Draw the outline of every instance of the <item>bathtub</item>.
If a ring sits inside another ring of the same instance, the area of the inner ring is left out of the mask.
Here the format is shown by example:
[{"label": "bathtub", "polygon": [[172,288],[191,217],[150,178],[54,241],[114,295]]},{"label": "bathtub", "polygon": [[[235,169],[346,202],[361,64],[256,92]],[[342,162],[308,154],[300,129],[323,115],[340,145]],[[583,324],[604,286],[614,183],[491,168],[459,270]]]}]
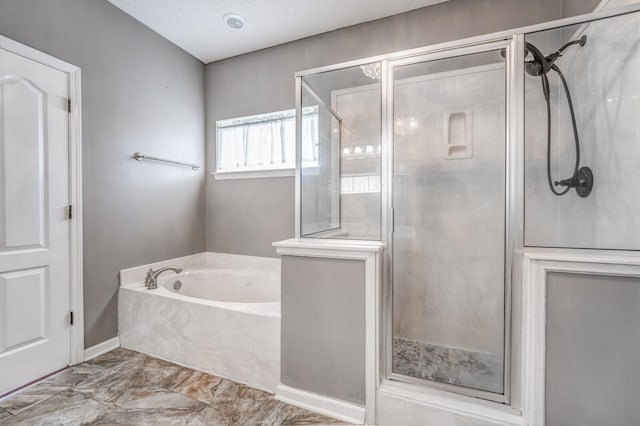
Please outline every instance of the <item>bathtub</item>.
[{"label": "bathtub", "polygon": [[[141,266],[120,271],[120,285],[118,303],[119,337],[122,346],[274,393],[280,378],[280,259],[214,253],[201,253],[196,255]],[[168,271],[159,276],[157,289],[147,290],[143,282],[147,271],[169,265],[182,267],[183,271],[178,274]]]}]

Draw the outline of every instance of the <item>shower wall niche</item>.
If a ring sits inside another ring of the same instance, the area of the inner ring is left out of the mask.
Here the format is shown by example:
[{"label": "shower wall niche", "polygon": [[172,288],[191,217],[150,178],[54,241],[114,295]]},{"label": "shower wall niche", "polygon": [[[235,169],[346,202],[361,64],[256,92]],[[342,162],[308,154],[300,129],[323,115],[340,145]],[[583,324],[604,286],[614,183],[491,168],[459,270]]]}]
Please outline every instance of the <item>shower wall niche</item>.
[{"label": "shower wall niche", "polygon": [[[546,106],[539,78],[525,73],[525,246],[631,250],[640,250],[640,187],[638,183],[638,166],[640,158],[640,79],[637,74],[640,67],[640,15],[633,13],[582,24],[528,34],[524,38],[547,55],[566,43],[586,35],[586,43],[583,47],[571,46],[554,62],[564,74],[572,97],[580,143],[580,165],[590,167],[595,175],[592,193],[586,198],[579,197],[573,189],[563,196],[552,194],[547,181],[547,119]],[[570,113],[564,90],[556,73],[550,71],[549,76],[550,83],[551,129],[550,169],[553,182],[570,177],[574,169],[575,147]]]},{"label": "shower wall niche", "polygon": [[302,237],[381,240],[381,101],[380,62],[302,77],[302,111],[318,111],[317,129],[304,124],[302,119],[301,136],[302,146],[310,146],[303,141],[312,137],[311,132],[318,132],[317,156],[311,160],[312,156],[302,153],[301,172],[301,184],[300,232]]}]

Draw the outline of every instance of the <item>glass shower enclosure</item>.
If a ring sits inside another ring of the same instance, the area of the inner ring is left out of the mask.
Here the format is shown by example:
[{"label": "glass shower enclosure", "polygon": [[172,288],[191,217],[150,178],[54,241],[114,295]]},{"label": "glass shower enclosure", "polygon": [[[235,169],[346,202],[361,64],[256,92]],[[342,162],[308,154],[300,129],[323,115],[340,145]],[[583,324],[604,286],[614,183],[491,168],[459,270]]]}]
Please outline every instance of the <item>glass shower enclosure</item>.
[{"label": "glass shower enclosure", "polygon": [[507,84],[505,59],[510,54],[508,41],[469,49],[392,61],[388,65],[393,84],[388,89],[391,101],[388,106],[393,144],[390,167],[393,226],[388,242],[391,253],[391,287],[392,311],[390,316],[391,352],[387,358],[390,377],[416,382],[427,381],[444,388],[452,386],[467,388],[471,393],[491,399],[500,399],[506,389],[505,381],[507,318],[508,257],[506,247],[507,223],[507,157],[506,134]]},{"label": "glass shower enclosure", "polygon": [[[380,63],[372,63],[304,77],[299,80],[300,127],[299,131],[300,151],[299,168],[301,177],[298,183],[301,189],[299,203],[300,236],[308,238],[328,238],[377,240],[381,238],[380,220],[381,216],[381,86],[379,78]],[[308,142],[318,135],[315,157],[306,152],[312,144]],[[307,124],[311,120],[305,116],[316,115],[316,127]],[[365,70],[378,73],[378,78],[373,74],[366,75]],[[318,132],[314,136],[309,132]]]},{"label": "glass shower enclosure", "polygon": [[[388,61],[376,61],[298,77],[299,148],[298,209],[297,215],[299,238],[359,240],[379,240],[386,243],[386,297],[389,301],[385,327],[385,370],[388,378],[431,385],[503,402],[508,397],[509,333],[509,297],[511,250],[508,246],[508,164],[507,129],[508,89],[507,70],[513,43],[512,39],[467,48]],[[305,150],[311,139],[319,141],[315,162]],[[317,113],[317,130],[309,126],[308,111]]]},{"label": "glass shower enclosure", "polygon": [[[509,404],[513,383],[522,383],[519,371],[511,366],[524,361],[513,342],[519,331],[523,273],[520,267],[523,253],[536,247],[611,250],[640,250],[640,236],[637,215],[640,197],[634,177],[640,155],[637,126],[640,108],[637,72],[639,67],[640,13],[633,8],[589,21],[517,31],[431,48],[418,49],[304,72],[297,74],[298,150],[311,130],[319,132],[316,162],[308,162],[306,153],[298,157],[296,238],[382,241],[384,248],[380,315],[381,379],[411,383]],[[317,128],[311,129],[302,117],[306,110],[317,114]]]}]

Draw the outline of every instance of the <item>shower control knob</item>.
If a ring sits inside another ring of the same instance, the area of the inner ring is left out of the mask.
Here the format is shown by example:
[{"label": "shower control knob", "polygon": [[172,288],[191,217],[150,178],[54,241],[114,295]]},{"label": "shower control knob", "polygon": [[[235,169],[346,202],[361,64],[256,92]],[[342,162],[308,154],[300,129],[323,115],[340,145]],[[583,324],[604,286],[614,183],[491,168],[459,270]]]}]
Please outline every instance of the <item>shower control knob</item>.
[{"label": "shower control knob", "polygon": [[593,186],[594,182],[594,178],[592,170],[588,167],[585,166],[580,168],[576,174],[574,186],[578,195],[583,198],[587,197],[591,193]]},{"label": "shower control knob", "polygon": [[592,170],[588,167],[581,167],[573,177],[559,181],[554,182],[554,186],[562,186],[566,187],[575,188],[578,195],[583,198],[587,197],[591,193],[593,186],[593,182],[594,180]]}]

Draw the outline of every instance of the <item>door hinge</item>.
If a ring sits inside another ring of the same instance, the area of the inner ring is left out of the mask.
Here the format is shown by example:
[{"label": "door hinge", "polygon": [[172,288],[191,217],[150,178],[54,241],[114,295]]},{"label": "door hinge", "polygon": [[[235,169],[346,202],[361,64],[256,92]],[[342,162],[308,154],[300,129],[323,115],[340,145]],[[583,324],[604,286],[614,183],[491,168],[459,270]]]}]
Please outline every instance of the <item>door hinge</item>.
[{"label": "door hinge", "polygon": [[69,205],[68,208],[68,219],[72,219],[73,215],[72,209],[72,205]]},{"label": "door hinge", "polygon": [[67,102],[67,107],[68,113],[71,113],[71,99],[68,99]]},{"label": "door hinge", "polygon": [[74,312],[72,311],[70,311],[70,325],[74,325]]}]

